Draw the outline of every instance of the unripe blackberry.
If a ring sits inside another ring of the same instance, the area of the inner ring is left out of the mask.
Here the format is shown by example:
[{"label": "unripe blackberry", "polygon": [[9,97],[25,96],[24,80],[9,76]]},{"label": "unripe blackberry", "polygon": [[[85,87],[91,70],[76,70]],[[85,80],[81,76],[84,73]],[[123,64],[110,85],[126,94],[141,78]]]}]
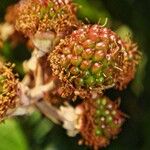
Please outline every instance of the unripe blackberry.
[{"label": "unripe blackberry", "polygon": [[18,97],[18,89],[17,84],[18,86],[18,81],[15,77],[15,76],[12,72],[12,66],[9,65],[5,66],[1,63],[0,64],[0,121],[3,120],[3,119],[8,111],[12,109],[16,108],[16,106],[18,102],[17,95]]},{"label": "unripe blackberry", "polygon": [[[136,48],[127,47],[128,44],[124,42],[112,31],[110,29],[104,28],[98,25],[86,25],[76,30],[69,36],[63,40],[60,41],[59,45],[55,47],[54,51],[50,54],[49,58],[52,69],[55,76],[59,76],[59,78],[64,86],[65,87],[71,87],[69,91],[66,91],[66,95],[78,91],[79,95],[88,95],[91,91],[95,91],[99,93],[106,89],[114,86],[117,88],[121,89],[127,85],[129,81],[133,78],[138,61],[137,58],[139,56]],[[124,75],[126,68],[130,66],[133,69],[127,69],[131,72]],[[124,78],[128,78],[126,82],[124,82]]]},{"label": "unripe blackberry", "polygon": [[82,114],[80,114],[80,123],[81,121],[80,133],[83,139],[80,142],[83,144],[85,144],[92,147],[96,150],[97,150],[102,147],[106,147],[109,144],[110,140],[111,139],[117,136],[121,129],[121,127],[124,121],[124,114],[119,110],[118,109],[118,104],[110,100],[109,98],[105,97],[99,97],[101,98],[93,99],[89,99],[85,101],[79,106],[78,107],[82,110]]},{"label": "unripe blackberry", "polygon": [[79,22],[78,22],[76,17],[75,14],[75,8],[72,2],[63,0],[21,0],[19,4],[18,5],[18,16],[16,20],[16,28],[17,30],[22,32],[23,33],[27,36],[31,36],[37,32],[38,31],[44,32],[51,31],[52,31],[59,35],[60,34],[65,35],[69,33],[70,33],[70,31],[77,26]]}]

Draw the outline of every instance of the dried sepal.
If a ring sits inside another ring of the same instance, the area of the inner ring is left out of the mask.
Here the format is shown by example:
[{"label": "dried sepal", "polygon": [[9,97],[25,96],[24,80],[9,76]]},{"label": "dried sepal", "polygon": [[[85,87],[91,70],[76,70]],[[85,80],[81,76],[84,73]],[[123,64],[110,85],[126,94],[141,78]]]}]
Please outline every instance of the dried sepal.
[{"label": "dried sepal", "polygon": [[81,128],[81,120],[80,118],[82,114],[82,110],[81,109],[77,107],[75,108],[67,103],[66,104],[60,107],[59,110],[59,114],[62,118],[63,125],[63,129],[64,127],[67,131],[68,136],[73,137],[77,135],[80,131],[79,129]]},{"label": "dried sepal", "polygon": [[4,65],[4,64],[0,62],[0,120],[4,120],[2,119],[6,116],[7,112],[15,108],[16,108],[17,105],[19,101],[18,100],[18,80],[16,79],[16,75],[14,75],[12,71],[13,67],[14,66],[10,64]]}]

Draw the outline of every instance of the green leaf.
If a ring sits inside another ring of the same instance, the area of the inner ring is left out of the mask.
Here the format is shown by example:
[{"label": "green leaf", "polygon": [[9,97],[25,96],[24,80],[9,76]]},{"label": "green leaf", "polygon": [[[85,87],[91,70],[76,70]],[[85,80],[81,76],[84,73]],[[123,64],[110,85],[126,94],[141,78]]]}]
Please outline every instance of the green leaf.
[{"label": "green leaf", "polygon": [[110,15],[108,11],[104,8],[103,4],[99,1],[98,2],[100,3],[98,3],[98,7],[96,7],[97,4],[92,2],[92,4],[90,1],[86,0],[74,0],[75,3],[77,3],[79,9],[78,10],[78,14],[79,18],[83,19],[83,20],[87,18],[89,18],[87,19],[93,22],[97,22],[96,23],[100,20],[100,24],[103,24],[104,23],[106,18],[110,18]]},{"label": "green leaf", "polygon": [[6,122],[0,124],[0,150],[28,150],[27,141],[26,142],[25,137],[18,123],[14,120],[9,120],[5,121]]}]

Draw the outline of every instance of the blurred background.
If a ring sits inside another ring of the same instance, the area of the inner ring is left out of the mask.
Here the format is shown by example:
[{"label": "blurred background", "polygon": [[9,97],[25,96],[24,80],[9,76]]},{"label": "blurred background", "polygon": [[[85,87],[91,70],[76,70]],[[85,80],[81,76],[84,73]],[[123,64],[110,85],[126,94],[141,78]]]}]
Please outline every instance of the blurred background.
[{"label": "blurred background", "polygon": [[[150,80],[150,47],[149,49],[150,41],[150,0],[74,0],[77,4],[79,8],[78,13],[78,17],[86,23],[97,23],[104,24],[108,18],[106,26],[117,32],[121,37],[125,39],[130,36],[132,38],[137,42],[139,46],[139,50],[143,52],[143,57],[136,76],[135,80],[129,85],[127,89],[120,93],[113,93],[113,91],[109,91],[108,94],[113,95],[121,98],[121,107],[122,111],[126,113],[129,117],[123,126],[122,132],[119,134],[118,138],[112,141],[110,145],[103,150],[150,150]],[[0,150],[69,150],[89,150],[89,147],[79,146],[77,144],[79,137],[73,138],[68,137],[64,129],[59,126],[54,124],[37,111],[30,116],[27,116],[14,119],[8,120],[0,124]],[[16,63],[16,71],[19,72],[21,79],[23,76],[22,61],[30,57],[30,51],[26,47],[21,44],[14,48],[8,40],[4,44],[3,48],[0,49],[0,59],[4,59]],[[8,6],[18,1],[16,0],[0,0],[0,24],[4,19],[4,15]]]}]

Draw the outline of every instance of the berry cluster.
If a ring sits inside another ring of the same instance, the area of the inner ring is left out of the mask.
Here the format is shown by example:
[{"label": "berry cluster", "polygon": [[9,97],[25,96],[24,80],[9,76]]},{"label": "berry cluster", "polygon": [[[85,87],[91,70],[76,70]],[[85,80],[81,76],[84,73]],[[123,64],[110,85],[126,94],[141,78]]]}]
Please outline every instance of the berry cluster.
[{"label": "berry cluster", "polygon": [[[104,94],[107,89],[113,88],[119,90],[123,90],[135,76],[137,66],[141,57],[136,45],[130,41],[123,41],[116,33],[109,29],[98,24],[92,25],[87,25],[78,20],[76,16],[76,8],[71,0],[22,0],[17,4],[11,8],[6,18],[7,21],[15,26],[15,30],[23,34],[31,40],[34,48],[31,59],[25,64],[29,81],[24,85],[29,91],[24,90],[27,97],[33,99],[45,99],[51,103],[50,107],[54,106],[58,111],[54,113],[55,108],[51,110],[52,114],[58,115],[61,107],[67,101],[66,108],[61,109],[64,113],[63,119],[61,120],[64,124],[63,127],[69,130],[70,136],[80,132],[82,138],[80,142],[81,143],[91,146],[96,150],[99,148],[107,146],[112,138],[117,136],[125,119],[125,115],[118,109],[118,103],[112,101]],[[12,68],[4,65],[0,63],[0,119],[2,120],[9,109],[15,108],[18,102],[16,97],[18,96],[18,82],[12,72]],[[82,109],[77,114],[76,109],[78,106]],[[15,17],[11,18],[11,11],[15,13]],[[55,88],[51,88],[53,82],[54,83]],[[78,99],[75,103],[71,100],[75,100]]]}]

